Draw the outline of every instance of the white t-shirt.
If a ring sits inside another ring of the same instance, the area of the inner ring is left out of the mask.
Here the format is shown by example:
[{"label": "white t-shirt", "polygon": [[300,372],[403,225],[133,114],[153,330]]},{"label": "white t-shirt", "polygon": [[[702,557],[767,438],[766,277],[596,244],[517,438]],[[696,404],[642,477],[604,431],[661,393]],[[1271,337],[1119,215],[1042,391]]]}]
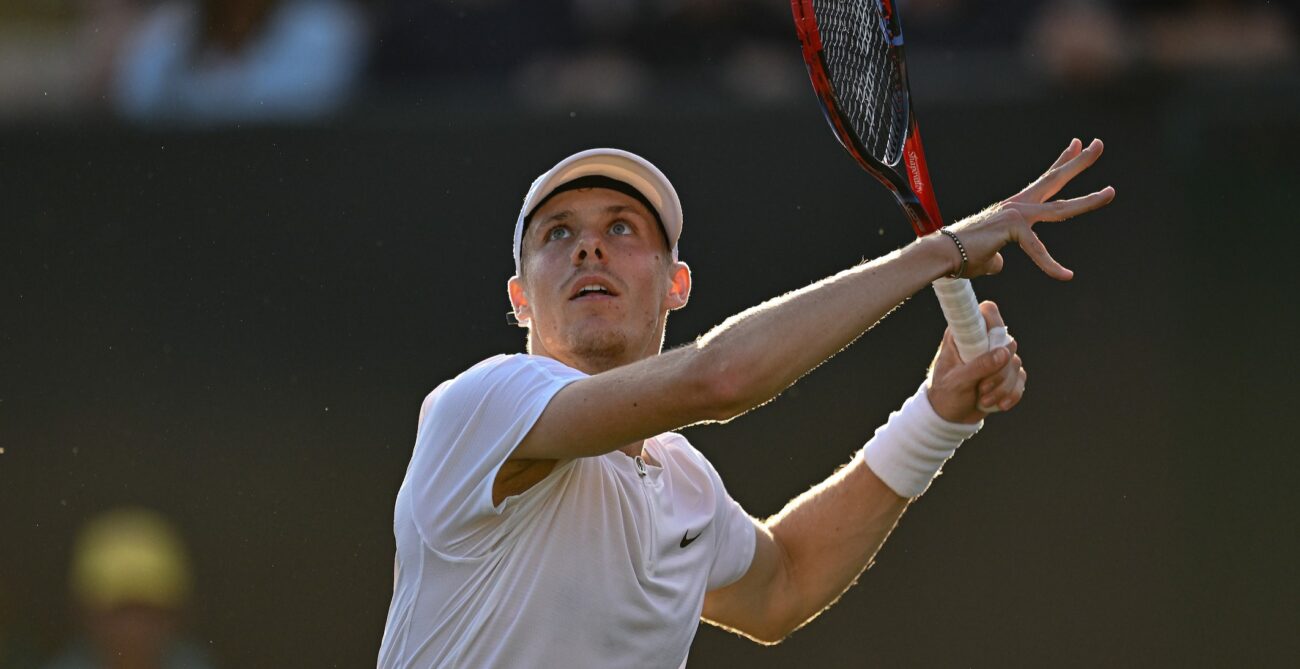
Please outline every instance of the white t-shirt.
[{"label": "white t-shirt", "polygon": [[643,474],[634,459],[621,452],[558,462],[548,476],[525,492],[492,505],[492,484],[499,468],[524,437],[557,391],[585,374],[548,358],[526,355],[499,355],[484,361],[435,389],[425,400],[412,458],[397,498],[394,521],[397,552],[395,587],[378,660],[379,667],[678,667],[683,664],[698,626],[705,592],[733,583],[748,570],[754,553],[754,522],[728,494],[712,465],[678,433],[665,433],[647,441],[644,449],[661,466],[646,465]]}]

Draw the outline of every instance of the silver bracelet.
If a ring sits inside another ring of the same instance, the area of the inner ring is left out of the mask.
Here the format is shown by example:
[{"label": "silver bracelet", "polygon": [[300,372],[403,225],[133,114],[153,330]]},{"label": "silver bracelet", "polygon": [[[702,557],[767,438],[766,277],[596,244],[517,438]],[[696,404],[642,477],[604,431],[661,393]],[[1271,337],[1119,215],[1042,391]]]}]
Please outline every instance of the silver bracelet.
[{"label": "silver bracelet", "polygon": [[968,263],[968,257],[963,244],[955,233],[946,228],[940,228],[939,231],[949,237],[956,245],[961,257],[961,263],[959,268],[955,273],[947,275],[948,278],[961,278],[964,273]]}]

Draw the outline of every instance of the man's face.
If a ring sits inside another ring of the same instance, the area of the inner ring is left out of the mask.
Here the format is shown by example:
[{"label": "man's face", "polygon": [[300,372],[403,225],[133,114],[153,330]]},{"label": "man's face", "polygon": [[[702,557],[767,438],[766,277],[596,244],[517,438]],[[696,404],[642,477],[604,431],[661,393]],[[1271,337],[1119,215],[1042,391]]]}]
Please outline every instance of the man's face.
[{"label": "man's face", "polygon": [[639,201],[621,192],[600,188],[572,190],[556,195],[535,212],[522,241],[521,276],[510,279],[509,292],[518,315],[529,324],[530,352],[551,357],[591,374],[638,360],[659,352],[667,312],[685,305],[690,290],[689,269],[682,263],[673,262],[656,219]]}]

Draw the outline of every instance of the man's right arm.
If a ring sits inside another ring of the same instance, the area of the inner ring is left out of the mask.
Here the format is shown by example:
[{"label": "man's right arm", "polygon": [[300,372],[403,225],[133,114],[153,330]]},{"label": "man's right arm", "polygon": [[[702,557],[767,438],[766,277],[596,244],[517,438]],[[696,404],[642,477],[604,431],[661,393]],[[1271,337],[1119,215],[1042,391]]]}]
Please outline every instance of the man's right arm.
[{"label": "man's right arm", "polygon": [[[932,234],[894,252],[772,300],[730,318],[690,345],[571,383],[555,394],[511,459],[563,459],[600,455],[652,436],[695,423],[728,420],[766,402],[864,333],[897,305],[935,279],[954,271],[961,262],[954,243],[943,235]],[[1003,264],[998,249],[1015,240],[1046,274],[1065,281],[1073,274],[1053,260],[1030,227],[1039,220],[1060,221],[1105,206],[1115,195],[1110,188],[1073,200],[1045,201],[1098,158],[1103,148],[1099,140],[1085,149],[1074,141],[1045,174],[1015,196],[952,227],[962,239],[969,257],[967,276],[997,273]]]},{"label": "man's right arm", "polygon": [[575,381],[558,392],[515,452],[515,459],[561,459],[602,454],[657,434],[699,422],[728,420],[771,399],[803,375],[849,344],[907,297],[955,267],[956,249],[944,236],[921,239],[900,250],[769,301],[730,318],[693,343],[641,361]]}]

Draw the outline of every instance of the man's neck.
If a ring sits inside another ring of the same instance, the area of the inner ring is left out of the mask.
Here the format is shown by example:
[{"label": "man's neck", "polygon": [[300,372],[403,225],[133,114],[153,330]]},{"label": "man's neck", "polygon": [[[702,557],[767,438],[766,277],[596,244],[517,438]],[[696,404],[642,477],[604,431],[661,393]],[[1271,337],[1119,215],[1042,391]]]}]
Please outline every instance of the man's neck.
[{"label": "man's neck", "polygon": [[550,358],[579,371],[589,375],[593,375],[609,371],[638,361],[654,354],[637,356],[621,355],[596,355],[560,354],[552,353],[543,346],[533,343],[529,348],[529,354]]},{"label": "man's neck", "polygon": [[[551,353],[545,347],[530,341],[529,354],[550,358],[589,375],[593,375],[633,363],[657,353],[626,360],[602,357],[598,358],[591,356],[562,356]],[[629,457],[641,457],[646,461],[657,466],[658,464],[644,448],[645,440],[640,440],[616,449]]]}]

